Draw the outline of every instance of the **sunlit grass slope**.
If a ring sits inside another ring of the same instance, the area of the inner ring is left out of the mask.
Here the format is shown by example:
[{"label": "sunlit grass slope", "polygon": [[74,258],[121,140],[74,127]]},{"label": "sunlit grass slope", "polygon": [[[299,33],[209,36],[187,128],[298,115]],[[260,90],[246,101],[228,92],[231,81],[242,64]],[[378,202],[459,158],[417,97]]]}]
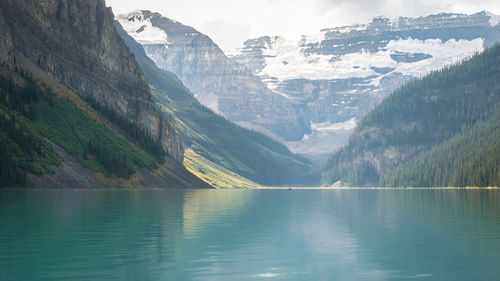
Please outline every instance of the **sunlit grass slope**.
[{"label": "sunlit grass slope", "polygon": [[211,185],[217,188],[252,188],[259,187],[259,185],[249,180],[244,178],[233,172],[209,160],[198,154],[191,149],[187,149],[185,152],[184,165],[189,171]]}]

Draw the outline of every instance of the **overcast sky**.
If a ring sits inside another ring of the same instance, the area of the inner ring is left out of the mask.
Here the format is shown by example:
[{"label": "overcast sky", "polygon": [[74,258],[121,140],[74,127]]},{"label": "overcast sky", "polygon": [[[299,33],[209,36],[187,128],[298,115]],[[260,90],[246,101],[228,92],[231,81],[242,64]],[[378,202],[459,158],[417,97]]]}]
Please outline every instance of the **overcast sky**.
[{"label": "overcast sky", "polygon": [[382,15],[390,17],[403,16],[419,16],[442,12],[457,12],[469,14],[484,10],[500,15],[500,0],[106,0],[107,5],[112,7],[115,14],[123,13],[139,9],[147,9],[159,12],[170,18],[191,26],[208,35],[224,50],[230,50],[240,46],[246,39],[258,37],[264,35],[279,35],[289,38],[297,38],[301,35],[318,32],[321,28],[368,22],[373,17]]}]

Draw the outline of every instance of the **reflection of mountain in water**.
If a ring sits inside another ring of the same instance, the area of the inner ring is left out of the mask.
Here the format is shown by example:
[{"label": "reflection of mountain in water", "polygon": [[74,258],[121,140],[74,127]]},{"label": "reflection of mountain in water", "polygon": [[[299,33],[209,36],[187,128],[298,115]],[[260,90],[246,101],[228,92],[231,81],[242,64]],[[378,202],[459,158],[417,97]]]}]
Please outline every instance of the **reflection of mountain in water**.
[{"label": "reflection of mountain in water", "polygon": [[[112,279],[171,280],[252,280],[256,278],[271,277],[278,280],[396,280],[406,278],[424,277],[438,280],[494,280],[499,273],[500,193],[495,191],[433,190],[320,190],[300,191],[276,190],[258,191],[86,191],[81,193],[54,191],[25,191],[11,190],[0,193],[0,249],[4,249],[0,261],[4,266],[2,274],[16,280],[24,279],[53,280],[54,274],[64,279],[78,279],[92,272],[101,278]],[[4,251],[13,247],[16,252]]]}]

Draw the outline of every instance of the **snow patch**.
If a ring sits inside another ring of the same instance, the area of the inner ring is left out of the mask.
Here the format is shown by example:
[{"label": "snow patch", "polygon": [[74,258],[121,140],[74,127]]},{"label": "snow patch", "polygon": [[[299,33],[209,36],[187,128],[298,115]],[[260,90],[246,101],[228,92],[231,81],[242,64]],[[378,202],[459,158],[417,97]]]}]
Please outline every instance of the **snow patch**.
[{"label": "snow patch", "polygon": [[366,30],[368,25],[366,24],[355,24],[357,25],[345,26],[337,27],[324,29],[323,31],[335,33],[349,33],[355,31],[361,31]]},{"label": "snow patch", "polygon": [[139,43],[144,45],[155,44],[168,44],[167,35],[164,31],[159,28],[153,26],[150,18],[145,18],[143,13],[140,10],[126,15],[121,15],[117,16],[117,21],[121,24],[125,31]]},{"label": "snow patch", "polygon": [[328,121],[327,122],[319,123],[312,123],[311,121],[311,128],[313,131],[324,132],[334,131],[343,130],[351,130],[355,128],[356,126],[356,122],[355,118],[353,118],[349,120],[344,122],[336,123],[332,123]]},{"label": "snow patch", "polygon": [[472,56],[476,53],[483,50],[484,41],[481,37],[473,40],[459,40],[451,39],[443,43],[440,39],[429,39],[424,41],[410,38],[410,39],[394,41],[390,41],[386,48],[390,50],[407,53],[423,53],[431,55],[432,58],[410,63],[400,63],[394,71],[407,75],[418,77],[425,75],[432,71],[440,69],[447,65],[459,62]]},{"label": "snow patch", "polygon": [[[278,37],[262,50],[266,65],[258,75],[264,78],[277,78],[264,80],[271,89],[275,89],[278,83],[285,80],[296,79],[322,80],[335,79],[364,78],[371,76],[381,76],[371,68],[394,68],[394,72],[398,72],[418,77],[449,64],[455,63],[465,59],[483,50],[484,41],[480,38],[472,40],[450,40],[443,42],[439,39],[418,40],[410,38],[389,41],[387,46],[377,52],[370,52],[363,50],[338,56],[317,54],[319,53],[304,52],[304,46],[303,41],[288,40]],[[390,55],[399,53],[418,54],[427,54],[433,57],[415,62],[395,62]]]},{"label": "snow patch", "polygon": [[489,22],[490,26],[495,27],[493,26],[497,26],[500,22],[500,16],[494,14],[490,12],[485,11],[486,15],[490,17]]},{"label": "snow patch", "polygon": [[302,40],[304,44],[312,44],[316,43],[321,44],[322,41],[325,40],[325,32],[324,31],[317,33],[308,35],[304,35],[302,36]]},{"label": "snow patch", "polygon": [[343,145],[346,143],[350,135],[356,127],[356,122],[355,118],[353,118],[344,122],[334,123],[329,122],[315,123],[311,122],[312,133],[304,136],[302,140],[294,142],[285,142],[286,145],[292,152],[311,156],[318,159],[322,157],[330,154],[338,150]]}]

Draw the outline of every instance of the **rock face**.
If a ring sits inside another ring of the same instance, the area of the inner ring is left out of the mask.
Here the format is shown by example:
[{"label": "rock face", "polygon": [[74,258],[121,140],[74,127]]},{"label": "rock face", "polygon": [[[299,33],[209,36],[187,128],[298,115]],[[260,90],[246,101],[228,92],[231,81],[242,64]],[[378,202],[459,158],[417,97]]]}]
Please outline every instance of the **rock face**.
[{"label": "rock face", "polygon": [[371,23],[324,29],[320,33],[303,36],[298,40],[290,40],[277,36],[267,36],[246,41],[242,48],[231,52],[228,59],[209,38],[190,27],[148,11],[140,11],[117,17],[127,32],[143,45],[148,55],[160,67],[175,73],[202,103],[241,125],[259,130],[285,142],[292,151],[320,158],[334,151],[346,142],[357,121],[386,96],[405,82],[466,58],[500,40],[499,17],[487,12],[470,15],[458,14],[440,14],[417,18],[404,18],[390,19],[382,17],[374,18]]},{"label": "rock face", "polygon": [[279,139],[290,140],[300,140],[305,134],[310,132],[310,124],[304,120],[294,102],[270,89],[246,67],[228,58],[210,38],[190,27],[148,11],[140,11],[116,17],[126,31],[137,41],[143,45],[147,54],[161,68],[177,75],[182,81],[195,95],[200,102],[232,121],[245,127],[255,129],[266,133]]},{"label": "rock face", "polygon": [[473,15],[455,14],[441,14],[424,17],[391,19],[379,17],[366,24],[323,29],[320,33],[304,36],[298,40],[288,40],[279,36],[271,37],[267,36],[246,41],[241,49],[232,52],[231,58],[244,65],[263,80],[269,88],[281,94],[295,104],[301,114],[301,118],[312,123],[312,133],[298,142],[287,143],[293,151],[315,155],[332,152],[347,141],[347,136],[353,130],[352,121],[360,120],[370,109],[395,89],[407,81],[469,57],[500,40],[500,32],[499,17],[487,12],[481,12]]},{"label": "rock face", "polygon": [[45,71],[59,82],[83,97],[91,97],[148,130],[153,137],[157,138],[162,142],[164,149],[180,163],[183,159],[183,150],[180,136],[155,107],[147,84],[140,69],[131,53],[116,32],[113,25],[114,17],[110,9],[106,7],[103,0],[72,1],[68,0],[3,0],[0,6],[0,53],[4,61],[19,64],[25,59]]}]

